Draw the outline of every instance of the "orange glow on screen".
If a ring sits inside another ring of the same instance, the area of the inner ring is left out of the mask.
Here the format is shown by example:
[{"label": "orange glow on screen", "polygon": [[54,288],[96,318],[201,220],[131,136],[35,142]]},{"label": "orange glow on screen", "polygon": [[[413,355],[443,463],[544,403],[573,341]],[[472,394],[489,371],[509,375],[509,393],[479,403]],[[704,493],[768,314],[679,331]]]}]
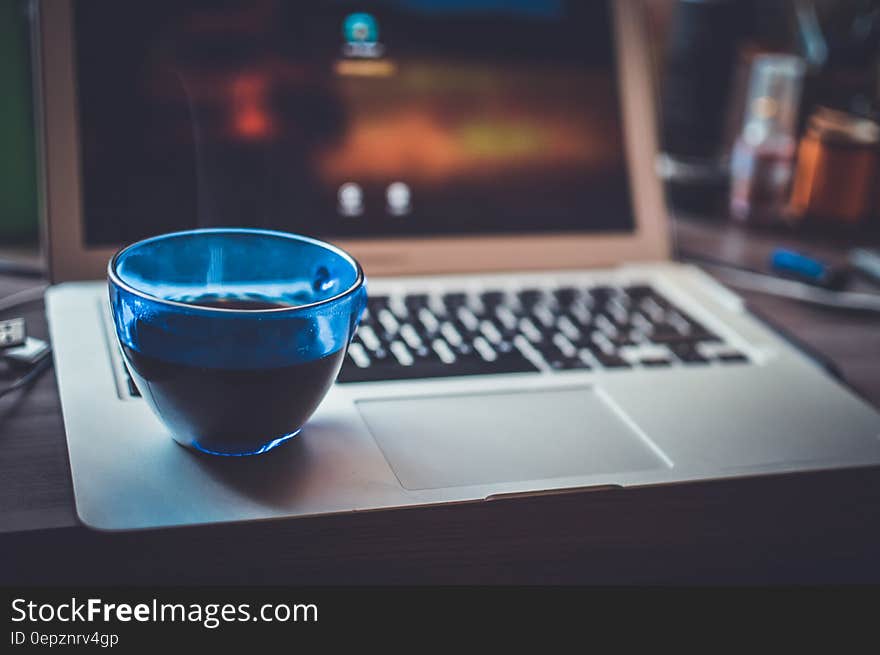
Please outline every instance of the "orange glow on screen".
[{"label": "orange glow on screen", "polygon": [[342,59],[335,62],[334,67],[336,74],[342,76],[365,77],[388,77],[394,75],[396,71],[396,65],[392,61],[385,59],[356,60],[346,59]]},{"label": "orange glow on screen", "polygon": [[242,73],[233,79],[230,88],[233,130],[236,135],[246,140],[258,141],[267,140],[273,137],[275,133],[274,122],[269,110],[269,96],[270,82],[266,75],[261,73]]},{"label": "orange glow on screen", "polygon": [[[368,79],[344,76],[336,78],[336,90],[347,106],[358,108],[345,128],[343,139],[322,151],[317,158],[323,179],[377,181],[400,178],[423,184],[443,184],[454,178],[495,177],[537,165],[546,170],[573,166],[605,166],[621,157],[613,128],[601,111],[593,112],[591,99],[585,90],[604,92],[609,84],[601,75],[580,88],[570,88],[570,74],[544,67],[508,67],[486,64],[479,68],[444,61],[422,60],[398,67],[393,78]],[[561,106],[556,99],[568,96],[573,102]]]}]

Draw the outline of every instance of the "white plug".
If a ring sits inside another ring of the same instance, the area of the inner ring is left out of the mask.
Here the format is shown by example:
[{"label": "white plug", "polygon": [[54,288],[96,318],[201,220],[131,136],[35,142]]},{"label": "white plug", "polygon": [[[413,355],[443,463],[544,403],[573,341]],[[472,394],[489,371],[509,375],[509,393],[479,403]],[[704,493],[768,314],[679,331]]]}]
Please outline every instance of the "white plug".
[{"label": "white plug", "polygon": [[0,349],[14,348],[25,344],[26,340],[26,326],[24,318],[14,318],[0,321]]}]

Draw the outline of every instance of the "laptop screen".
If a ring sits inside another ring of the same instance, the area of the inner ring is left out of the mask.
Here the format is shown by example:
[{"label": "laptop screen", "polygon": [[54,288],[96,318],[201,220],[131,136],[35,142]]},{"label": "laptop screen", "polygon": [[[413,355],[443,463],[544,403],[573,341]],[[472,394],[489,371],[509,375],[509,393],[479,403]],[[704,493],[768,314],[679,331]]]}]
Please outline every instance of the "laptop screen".
[{"label": "laptop screen", "polygon": [[156,0],[134,3],[109,0],[75,2],[76,63],[86,246],[108,246],[166,231],[202,226],[237,225],[275,228],[331,238],[378,238],[444,235],[633,231],[634,225],[625,157],[610,10],[606,3],[554,0],[417,0],[297,3],[280,0]]}]

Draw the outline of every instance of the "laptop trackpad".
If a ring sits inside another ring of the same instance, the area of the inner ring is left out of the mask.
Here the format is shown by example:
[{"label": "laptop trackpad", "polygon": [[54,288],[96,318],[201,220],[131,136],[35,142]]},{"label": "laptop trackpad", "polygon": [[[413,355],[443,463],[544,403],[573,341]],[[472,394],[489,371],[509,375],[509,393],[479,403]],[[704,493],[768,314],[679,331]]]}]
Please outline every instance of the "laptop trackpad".
[{"label": "laptop trackpad", "polygon": [[356,402],[360,413],[403,487],[414,490],[629,472],[666,467],[670,464],[610,404],[601,393],[591,387],[582,386],[561,389],[365,400]]}]

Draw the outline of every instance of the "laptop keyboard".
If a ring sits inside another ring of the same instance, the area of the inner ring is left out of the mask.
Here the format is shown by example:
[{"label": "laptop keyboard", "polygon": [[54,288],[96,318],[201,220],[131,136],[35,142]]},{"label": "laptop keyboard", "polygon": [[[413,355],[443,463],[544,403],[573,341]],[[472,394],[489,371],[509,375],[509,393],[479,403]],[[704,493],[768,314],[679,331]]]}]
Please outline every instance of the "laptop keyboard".
[{"label": "laptop keyboard", "polygon": [[[337,381],[344,383],[563,370],[662,368],[678,364],[690,366],[749,362],[747,356],[729,345],[649,285],[628,286],[560,287],[551,289],[525,288],[515,291],[488,290],[477,294],[462,292],[371,297]],[[140,395],[129,374],[125,382],[131,396]]]},{"label": "laptop keyboard", "polygon": [[648,285],[588,287],[526,288],[515,291],[490,290],[477,294],[461,292],[370,297],[367,309],[338,379],[340,383],[559,370],[661,368],[677,364],[694,365],[745,362],[749,359]]}]

